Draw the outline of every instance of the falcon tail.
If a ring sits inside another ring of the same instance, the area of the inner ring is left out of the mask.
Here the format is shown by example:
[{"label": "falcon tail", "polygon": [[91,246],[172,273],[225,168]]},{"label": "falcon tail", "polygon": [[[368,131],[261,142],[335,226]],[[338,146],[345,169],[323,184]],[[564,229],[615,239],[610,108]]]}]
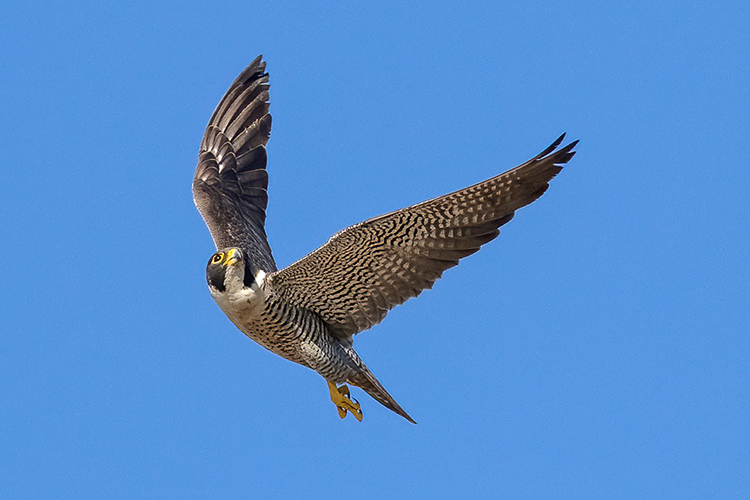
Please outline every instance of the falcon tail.
[{"label": "falcon tail", "polygon": [[395,400],[375,377],[368,368],[364,367],[364,370],[349,378],[348,382],[353,385],[365,390],[370,396],[387,408],[398,414],[406,419],[410,422],[416,424],[416,423],[400,405]]}]

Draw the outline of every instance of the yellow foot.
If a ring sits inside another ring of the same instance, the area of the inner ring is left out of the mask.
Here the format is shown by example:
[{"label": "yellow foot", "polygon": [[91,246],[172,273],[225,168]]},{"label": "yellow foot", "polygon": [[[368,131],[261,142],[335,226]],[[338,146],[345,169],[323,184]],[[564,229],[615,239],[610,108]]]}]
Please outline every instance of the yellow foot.
[{"label": "yellow foot", "polygon": [[349,399],[350,392],[347,385],[342,385],[341,387],[337,387],[334,383],[327,381],[332,401],[337,407],[340,418],[345,418],[347,411],[352,413],[358,421],[362,421],[363,417],[361,406],[356,399]]}]

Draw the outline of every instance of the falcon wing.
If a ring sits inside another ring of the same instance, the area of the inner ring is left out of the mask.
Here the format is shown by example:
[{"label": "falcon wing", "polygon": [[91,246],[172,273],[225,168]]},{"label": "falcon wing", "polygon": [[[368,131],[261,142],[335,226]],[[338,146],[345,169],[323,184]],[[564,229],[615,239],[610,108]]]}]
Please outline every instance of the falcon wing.
[{"label": "falcon wing", "polygon": [[456,192],[362,222],[337,233],[324,245],[299,261],[267,278],[273,290],[288,302],[312,310],[320,316],[336,336],[347,337],[381,322],[389,310],[433,285],[445,270],[458,264],[460,259],[476,252],[481,246],[499,235],[498,227],[512,219],[515,211],[539,198],[548,189],[548,183],[574,155],[576,141],[556,151],[564,138],[564,134],[538,155],[519,166],[495,177]]},{"label": "falcon wing", "polygon": [[272,120],[269,111],[269,78],[265,70],[266,64],[259,55],[235,80],[215,110],[206,129],[199,154],[199,161],[193,181],[193,194],[195,203],[206,223],[218,249],[235,246],[241,248],[259,268],[267,272],[275,271],[276,267],[264,228],[266,215],[268,176],[266,169],[267,158],[265,146],[269,138]]}]

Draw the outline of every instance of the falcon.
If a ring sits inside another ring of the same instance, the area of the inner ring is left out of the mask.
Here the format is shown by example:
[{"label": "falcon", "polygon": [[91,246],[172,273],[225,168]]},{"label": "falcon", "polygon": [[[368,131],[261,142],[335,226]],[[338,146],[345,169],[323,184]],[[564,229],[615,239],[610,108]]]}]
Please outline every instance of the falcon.
[{"label": "falcon", "polygon": [[350,395],[349,385],[359,387],[388,409],[415,423],[366,366],[353,347],[353,336],[382,321],[390,309],[432,287],[443,272],[499,235],[499,227],[511,220],[517,210],[533,202],[547,190],[549,182],[573,156],[577,140],[561,148],[565,133],[542,152],[517,167],[470,187],[355,224],[335,234],[326,244],[284,269],[278,270],[265,231],[268,180],[266,147],[273,122],[269,113],[269,77],[260,55],[233,82],[210,118],[202,142],[192,187],[195,204],[207,225],[217,249],[207,263],[206,276],[210,293],[227,317],[246,335],[273,353],[318,372],[327,382],[331,398],[341,418],[350,413],[361,422],[363,415],[360,403]]}]

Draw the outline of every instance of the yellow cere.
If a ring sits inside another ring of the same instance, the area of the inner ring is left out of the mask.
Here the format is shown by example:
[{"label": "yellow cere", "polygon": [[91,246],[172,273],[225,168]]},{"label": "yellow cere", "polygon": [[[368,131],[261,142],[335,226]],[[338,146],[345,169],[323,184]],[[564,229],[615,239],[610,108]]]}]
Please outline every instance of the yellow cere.
[{"label": "yellow cere", "polygon": [[225,266],[229,264],[234,259],[238,252],[238,250],[233,248],[228,251],[224,256],[222,264]]}]

